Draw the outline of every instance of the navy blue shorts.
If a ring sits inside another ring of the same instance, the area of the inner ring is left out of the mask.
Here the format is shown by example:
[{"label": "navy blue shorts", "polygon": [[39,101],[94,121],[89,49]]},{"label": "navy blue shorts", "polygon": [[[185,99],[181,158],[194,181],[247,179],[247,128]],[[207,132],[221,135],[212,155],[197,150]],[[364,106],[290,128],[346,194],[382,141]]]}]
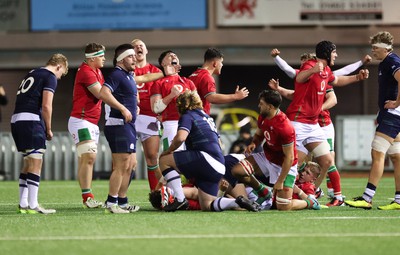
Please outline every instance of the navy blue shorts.
[{"label": "navy blue shorts", "polygon": [[219,182],[223,175],[215,169],[219,169],[225,168],[224,164],[214,159],[206,158],[202,152],[198,151],[194,151],[186,150],[184,151],[173,152],[175,162],[178,169],[187,179],[195,179],[196,186],[208,194],[216,197],[219,189]]},{"label": "navy blue shorts", "polygon": [[400,116],[395,115],[390,113],[386,111],[380,111],[378,115],[377,120],[378,125],[376,129],[376,131],[382,133],[391,137],[392,138],[396,138],[397,136],[400,132]]},{"label": "navy blue shorts", "polygon": [[107,140],[112,153],[136,153],[136,132],[135,127],[133,123],[125,123],[124,125],[108,126],[104,126],[104,133]]},{"label": "navy blue shorts", "polygon": [[46,136],[44,122],[42,121],[18,121],[11,124],[11,129],[13,138],[17,147],[18,151],[23,152],[29,149],[46,149]]}]

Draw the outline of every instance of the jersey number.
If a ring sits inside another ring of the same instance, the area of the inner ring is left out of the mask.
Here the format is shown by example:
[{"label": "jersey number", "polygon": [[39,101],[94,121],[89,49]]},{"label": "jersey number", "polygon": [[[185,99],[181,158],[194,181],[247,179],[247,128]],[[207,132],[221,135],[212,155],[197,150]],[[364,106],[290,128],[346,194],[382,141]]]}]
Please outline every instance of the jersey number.
[{"label": "jersey number", "polygon": [[203,121],[204,120],[208,123],[210,127],[213,132],[217,132],[217,129],[215,124],[213,118],[209,117],[210,118],[203,117]]},{"label": "jersey number", "polygon": [[22,81],[17,92],[17,96],[18,95],[21,93],[25,93],[31,88],[34,83],[34,79],[33,77],[29,77],[29,78],[25,80],[25,79]]}]

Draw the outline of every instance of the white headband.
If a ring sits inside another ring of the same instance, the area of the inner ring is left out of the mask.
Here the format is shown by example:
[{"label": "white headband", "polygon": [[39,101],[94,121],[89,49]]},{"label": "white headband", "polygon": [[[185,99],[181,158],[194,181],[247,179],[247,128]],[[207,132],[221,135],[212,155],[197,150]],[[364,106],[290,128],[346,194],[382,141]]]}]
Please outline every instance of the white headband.
[{"label": "white headband", "polygon": [[392,45],[391,45],[384,43],[381,42],[379,43],[372,44],[372,46],[380,48],[384,48],[390,50],[388,49],[392,49]]},{"label": "white headband", "polygon": [[121,60],[130,55],[135,55],[135,51],[133,49],[129,49],[127,50],[122,53],[116,58],[117,62],[121,61]]},{"label": "white headband", "polygon": [[91,53],[85,53],[85,57],[87,58],[98,57],[104,55],[105,51],[104,53],[104,50],[99,50],[99,51]]}]

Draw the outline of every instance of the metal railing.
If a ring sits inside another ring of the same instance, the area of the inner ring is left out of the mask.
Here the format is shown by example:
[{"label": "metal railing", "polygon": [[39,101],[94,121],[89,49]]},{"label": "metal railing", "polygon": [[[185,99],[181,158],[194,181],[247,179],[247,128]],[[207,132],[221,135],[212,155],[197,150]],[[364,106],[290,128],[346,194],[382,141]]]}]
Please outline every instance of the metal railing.
[{"label": "metal railing", "polygon": [[[76,147],[69,133],[67,132],[55,132],[52,141],[47,142],[47,148],[44,156],[41,177],[46,180],[77,180],[77,175],[78,161],[76,153]],[[18,180],[19,174],[23,164],[22,154],[18,152],[10,132],[0,132],[0,178],[8,180]],[[105,134],[101,134],[99,139],[98,148],[98,152],[94,168],[93,179],[108,179],[112,168],[112,158],[108,143],[104,135]],[[137,156],[136,179],[147,179],[147,173],[146,164],[142,147],[138,140],[136,156]],[[231,144],[237,137],[237,133],[225,133],[221,134],[221,139],[224,145],[223,148],[225,154],[227,154]]]}]

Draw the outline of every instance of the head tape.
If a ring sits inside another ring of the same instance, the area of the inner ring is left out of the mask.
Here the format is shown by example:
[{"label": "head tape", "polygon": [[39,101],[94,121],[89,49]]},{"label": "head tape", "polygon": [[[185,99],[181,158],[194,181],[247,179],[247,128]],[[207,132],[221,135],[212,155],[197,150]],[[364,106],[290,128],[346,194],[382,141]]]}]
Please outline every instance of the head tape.
[{"label": "head tape", "polygon": [[328,67],[329,66],[331,65],[331,55],[332,51],[336,49],[336,45],[329,41],[320,41],[316,46],[316,57],[318,58],[327,60]]}]

